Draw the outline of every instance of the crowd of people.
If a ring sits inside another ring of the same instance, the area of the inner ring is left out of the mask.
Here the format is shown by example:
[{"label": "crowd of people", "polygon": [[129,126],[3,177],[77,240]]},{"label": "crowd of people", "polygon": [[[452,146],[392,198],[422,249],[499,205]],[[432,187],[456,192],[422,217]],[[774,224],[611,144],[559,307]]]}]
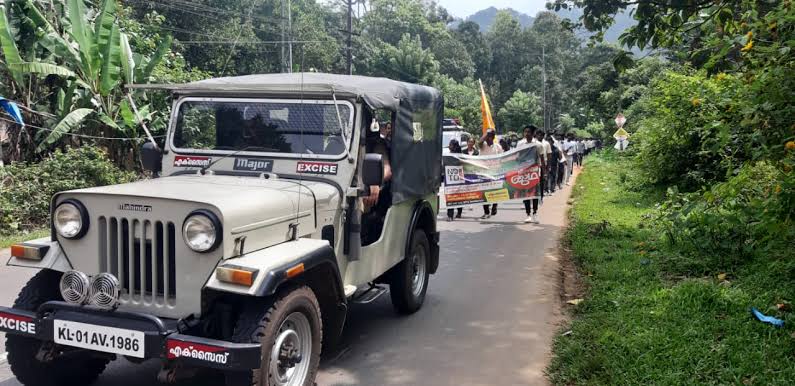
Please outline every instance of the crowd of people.
[{"label": "crowd of people", "polygon": [[[516,148],[520,149],[531,146],[536,146],[537,163],[541,170],[539,197],[524,200],[524,206],[527,217],[524,223],[539,223],[538,210],[544,197],[553,195],[565,185],[570,185],[573,172],[575,167],[582,168],[583,157],[599,145],[597,140],[576,138],[571,132],[567,135],[547,132],[533,125],[524,126],[522,139],[514,143],[504,136],[498,140],[495,129],[490,129],[477,141],[473,138],[468,139],[465,150],[457,139],[452,139],[448,145],[449,153],[458,153],[473,156],[483,156],[500,154]],[[479,219],[484,220],[497,214],[498,203],[483,205],[483,214]],[[462,217],[463,208],[447,208],[447,221]]]}]

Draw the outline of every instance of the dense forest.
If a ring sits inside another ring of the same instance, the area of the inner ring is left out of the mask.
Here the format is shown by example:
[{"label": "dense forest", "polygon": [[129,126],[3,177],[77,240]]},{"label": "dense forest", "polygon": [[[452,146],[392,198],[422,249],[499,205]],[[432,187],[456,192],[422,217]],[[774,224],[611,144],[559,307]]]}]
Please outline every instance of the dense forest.
[{"label": "dense forest", "polygon": [[[134,97],[145,121],[161,135],[165,126],[169,102],[161,95],[147,95],[124,88],[124,84],[141,82],[172,83],[221,76],[288,71],[312,71],[340,73],[347,72],[347,5],[342,2],[290,1],[291,10],[283,10],[281,0],[190,1],[137,0],[90,2],[75,0],[55,1],[19,0],[2,4],[2,34],[3,60],[0,66],[0,95],[21,104],[28,130],[9,125],[11,146],[5,153],[12,160],[35,159],[50,149],[72,143],[99,142],[118,164],[132,166],[127,138],[137,139],[143,136],[127,98]],[[404,0],[359,1],[352,9],[352,72],[358,75],[381,76],[435,86],[445,92],[447,116],[461,119],[466,127],[476,129],[480,119],[477,79],[485,83],[501,132],[516,130],[529,121],[566,131],[578,130],[584,136],[609,134],[606,125],[620,108],[619,75],[612,62],[622,51],[617,47],[603,44],[587,45],[552,12],[540,12],[526,29],[508,11],[499,12],[488,30],[483,31],[472,21],[456,23],[446,10],[431,1]]]}]

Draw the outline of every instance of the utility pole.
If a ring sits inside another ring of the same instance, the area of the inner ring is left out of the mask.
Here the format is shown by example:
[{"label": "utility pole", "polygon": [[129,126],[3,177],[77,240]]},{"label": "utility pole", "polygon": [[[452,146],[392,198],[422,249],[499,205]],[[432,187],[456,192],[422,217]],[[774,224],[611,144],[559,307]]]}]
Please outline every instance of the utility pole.
[{"label": "utility pole", "polygon": [[286,48],[285,44],[286,38],[286,28],[285,24],[286,16],[286,7],[285,0],[281,0],[281,71],[282,73],[286,72]]},{"label": "utility pole", "polygon": [[544,121],[543,125],[545,133],[548,129],[547,120],[547,115],[546,92],[546,82],[545,59],[545,48],[546,47],[542,46],[542,101],[543,121]]},{"label": "utility pole", "polygon": [[293,37],[292,33],[291,12],[291,0],[287,0],[287,12],[288,34],[288,73],[292,73],[293,69]]},{"label": "utility pole", "polygon": [[352,0],[347,0],[348,11],[347,18],[347,56],[346,54],[347,62],[347,71],[349,75],[352,75],[352,38],[353,34],[352,21]]}]

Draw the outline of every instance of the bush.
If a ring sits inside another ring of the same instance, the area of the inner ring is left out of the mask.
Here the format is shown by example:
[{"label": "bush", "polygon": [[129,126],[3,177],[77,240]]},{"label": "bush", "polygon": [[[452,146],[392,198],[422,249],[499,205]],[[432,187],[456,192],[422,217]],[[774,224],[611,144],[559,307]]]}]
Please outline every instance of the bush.
[{"label": "bush", "polygon": [[647,98],[642,98],[640,103],[646,104],[645,108],[635,108],[655,112],[636,126],[640,128],[633,138],[637,148],[637,164],[648,182],[653,184],[674,185],[685,191],[693,191],[708,183],[724,179],[730,164],[738,165],[748,157],[733,144],[747,139],[740,125],[746,102],[739,79],[726,75],[720,79],[708,79],[702,74],[691,75],[669,72],[655,81]]},{"label": "bush", "polygon": [[790,275],[795,275],[795,262],[791,258],[791,243],[795,236],[795,225],[793,217],[795,210],[795,175],[792,171],[795,155],[777,163],[762,161],[743,166],[737,175],[724,182],[716,184],[703,193],[681,193],[669,188],[669,200],[662,206],[658,219],[671,243],[687,256],[678,262],[685,262],[685,266],[679,266],[675,270],[697,274],[731,270],[753,259],[761,258],[770,261],[781,260]]},{"label": "bush", "polygon": [[47,223],[49,216],[50,200],[55,193],[68,190],[128,182],[136,179],[135,173],[123,171],[112,164],[103,150],[92,146],[83,146],[79,148],[70,148],[65,152],[57,151],[39,163],[13,163],[0,170],[0,182],[2,186],[0,193],[0,234],[10,234],[43,226]]}]

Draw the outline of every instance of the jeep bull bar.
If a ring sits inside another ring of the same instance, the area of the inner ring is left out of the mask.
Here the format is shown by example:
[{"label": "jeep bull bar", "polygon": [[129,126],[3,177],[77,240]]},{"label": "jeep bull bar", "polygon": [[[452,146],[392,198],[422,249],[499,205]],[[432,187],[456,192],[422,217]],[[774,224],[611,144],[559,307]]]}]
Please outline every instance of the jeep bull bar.
[{"label": "jeep bull bar", "polygon": [[261,345],[236,343],[181,334],[179,321],[162,319],[148,314],[116,311],[89,306],[81,306],[58,301],[50,301],[41,305],[36,312],[0,306],[0,331],[28,337],[66,347],[79,348],[112,354],[117,354],[140,359],[150,359],[154,358],[186,365],[236,371],[258,369],[261,364]]}]

